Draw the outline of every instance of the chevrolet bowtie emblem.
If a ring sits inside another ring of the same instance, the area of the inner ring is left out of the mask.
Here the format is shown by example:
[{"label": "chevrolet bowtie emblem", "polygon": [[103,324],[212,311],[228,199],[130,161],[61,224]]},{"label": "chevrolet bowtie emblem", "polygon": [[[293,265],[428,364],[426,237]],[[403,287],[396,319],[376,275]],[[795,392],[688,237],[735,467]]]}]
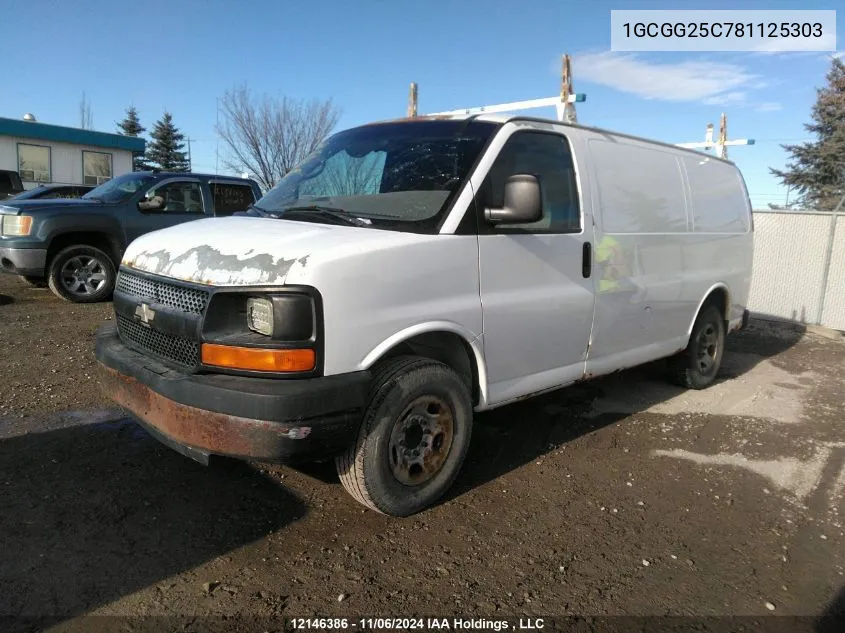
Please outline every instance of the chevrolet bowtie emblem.
[{"label": "chevrolet bowtie emblem", "polygon": [[154,318],[156,313],[147,303],[142,303],[136,307],[135,316],[139,318],[143,324],[149,327]]}]

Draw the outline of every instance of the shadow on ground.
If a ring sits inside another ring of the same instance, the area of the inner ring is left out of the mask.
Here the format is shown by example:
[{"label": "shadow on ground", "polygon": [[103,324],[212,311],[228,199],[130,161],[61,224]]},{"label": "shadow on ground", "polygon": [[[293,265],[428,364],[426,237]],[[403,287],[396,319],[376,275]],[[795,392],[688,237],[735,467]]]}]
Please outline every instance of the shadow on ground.
[{"label": "shadow on ground", "polygon": [[845,586],[840,589],[838,594],[828,606],[822,615],[818,620],[816,627],[817,633],[842,633],[845,629]]},{"label": "shadow on ground", "polygon": [[[452,499],[541,457],[555,447],[619,422],[637,412],[642,411],[683,393],[684,389],[666,382],[666,361],[659,361],[576,385],[476,416],[473,439],[465,467],[446,499]],[[752,320],[746,330],[728,336],[726,357],[736,354],[720,373],[717,384],[736,378],[750,371],[763,360],[784,352],[799,342],[806,329],[799,325]],[[601,410],[601,401],[621,383],[637,383],[636,400],[625,404],[626,413],[609,412],[593,416],[586,415],[595,407]]]},{"label": "shadow on ground", "polygon": [[[45,618],[42,625],[66,620],[192,568],[278,530],[304,515],[306,509],[300,500],[244,463],[223,468],[204,468],[158,443],[136,424],[125,421],[80,425],[0,440],[0,612],[0,616],[29,619],[30,630],[40,630],[30,618]],[[197,578],[198,593],[205,579]]]}]

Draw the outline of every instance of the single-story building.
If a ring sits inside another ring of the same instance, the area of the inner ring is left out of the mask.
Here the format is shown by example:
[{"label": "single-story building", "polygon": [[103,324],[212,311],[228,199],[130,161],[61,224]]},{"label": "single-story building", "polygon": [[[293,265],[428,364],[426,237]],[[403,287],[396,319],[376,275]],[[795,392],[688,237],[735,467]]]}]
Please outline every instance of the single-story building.
[{"label": "single-story building", "polygon": [[0,118],[0,169],[18,171],[25,188],[30,189],[40,184],[47,183],[98,185],[113,177],[133,171],[133,154],[145,152],[145,139],[117,134],[41,123],[36,121],[32,115],[26,115],[24,119]]}]

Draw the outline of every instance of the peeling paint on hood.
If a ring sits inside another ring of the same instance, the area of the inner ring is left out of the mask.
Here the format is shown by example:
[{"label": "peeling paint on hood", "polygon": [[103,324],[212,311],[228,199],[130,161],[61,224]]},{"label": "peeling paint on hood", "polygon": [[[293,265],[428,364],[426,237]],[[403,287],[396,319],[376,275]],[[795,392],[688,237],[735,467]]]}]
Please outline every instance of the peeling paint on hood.
[{"label": "peeling paint on hood", "polygon": [[362,228],[338,226],[273,219],[235,216],[227,218],[210,218],[189,222],[146,234],[133,241],[127,249],[122,260],[122,265],[150,273],[208,285],[282,285],[295,277],[300,284],[315,256],[332,258],[351,251],[361,253],[423,237],[418,235]]}]

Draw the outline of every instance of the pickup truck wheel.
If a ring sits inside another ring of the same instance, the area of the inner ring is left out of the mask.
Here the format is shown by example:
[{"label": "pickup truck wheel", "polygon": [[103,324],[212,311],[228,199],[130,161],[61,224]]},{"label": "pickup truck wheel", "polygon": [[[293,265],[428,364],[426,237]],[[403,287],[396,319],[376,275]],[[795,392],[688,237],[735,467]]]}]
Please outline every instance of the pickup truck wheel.
[{"label": "pickup truck wheel", "polygon": [[69,301],[79,303],[90,303],[104,300],[111,296],[114,287],[116,275],[115,267],[111,259],[103,250],[90,246],[78,245],[63,249],[53,258],[49,265],[48,283],[51,290],[58,296]]},{"label": "pickup truck wheel", "polygon": [[47,282],[46,278],[42,277],[32,276],[21,276],[22,280],[29,285],[38,288],[43,288],[47,287]]},{"label": "pickup truck wheel", "polygon": [[725,342],[725,328],[722,314],[716,306],[710,305],[703,308],[694,325],[687,348],[669,361],[672,381],[681,386],[693,389],[702,389],[712,384],[719,370],[724,352]]},{"label": "pickup truck wheel", "polygon": [[344,488],[360,503],[383,514],[405,517],[416,513],[436,502],[452,484],[464,461],[472,433],[472,402],[468,386],[460,376],[445,364],[421,357],[404,356],[386,361],[375,372],[357,441],[336,459],[336,468]]}]

